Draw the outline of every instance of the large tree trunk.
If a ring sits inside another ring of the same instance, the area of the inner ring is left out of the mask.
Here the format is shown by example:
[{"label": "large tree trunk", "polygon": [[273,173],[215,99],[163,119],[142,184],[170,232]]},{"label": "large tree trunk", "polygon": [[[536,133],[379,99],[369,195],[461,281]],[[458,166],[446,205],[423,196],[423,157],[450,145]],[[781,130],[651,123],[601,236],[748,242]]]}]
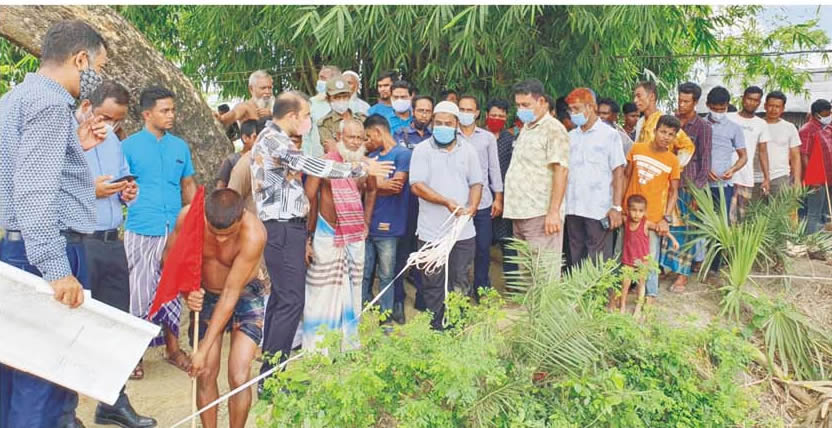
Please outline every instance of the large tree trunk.
[{"label": "large tree trunk", "polygon": [[177,124],[172,132],[188,142],[191,149],[197,181],[213,188],[215,172],[225,155],[231,151],[232,147],[219,124],[213,119],[212,112],[199,91],[185,75],[152,46],[142,33],[113,9],[105,6],[0,6],[0,35],[35,55],[40,56],[41,40],[51,24],[61,20],[78,19],[85,21],[98,31],[108,43],[109,49],[108,53],[109,61],[104,70],[105,77],[119,82],[129,89],[132,97],[129,116],[124,126],[129,135],[142,127],[141,117],[138,111],[138,96],[142,89],[154,85],[161,85],[176,93],[177,111]]}]

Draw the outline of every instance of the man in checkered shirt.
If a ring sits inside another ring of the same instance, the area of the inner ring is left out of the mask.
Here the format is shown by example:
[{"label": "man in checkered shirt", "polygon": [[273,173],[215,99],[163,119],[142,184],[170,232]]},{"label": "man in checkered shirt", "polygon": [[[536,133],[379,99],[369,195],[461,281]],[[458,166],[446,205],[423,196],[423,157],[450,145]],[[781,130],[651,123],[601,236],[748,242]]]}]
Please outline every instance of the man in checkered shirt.
[{"label": "man in checkered shirt", "polygon": [[[0,99],[0,189],[0,226],[7,231],[0,245],[0,261],[42,276],[54,288],[54,299],[73,308],[83,304],[82,284],[85,280],[85,260],[81,244],[82,234],[93,232],[95,225],[95,200],[93,179],[83,152],[104,140],[107,131],[100,117],[89,118],[79,125],[71,112],[76,98],[87,96],[100,81],[98,73],[107,60],[107,46],[101,35],[82,21],[61,21],[50,27],[42,42],[41,66],[37,73],[28,73],[23,81]],[[52,383],[0,364],[0,428],[83,427],[75,415],[78,399],[77,394]]]}]

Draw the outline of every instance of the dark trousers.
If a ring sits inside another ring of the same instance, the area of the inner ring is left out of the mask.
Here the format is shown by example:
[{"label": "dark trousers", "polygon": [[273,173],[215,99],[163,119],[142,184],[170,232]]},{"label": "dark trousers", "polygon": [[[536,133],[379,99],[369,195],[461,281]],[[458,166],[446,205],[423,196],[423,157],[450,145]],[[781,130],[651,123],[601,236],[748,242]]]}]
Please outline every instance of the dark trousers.
[{"label": "dark trousers", "polygon": [[489,277],[490,255],[490,247],[492,240],[492,230],[491,207],[478,210],[473,219],[476,234],[475,238],[474,285],[473,293],[477,294],[477,288],[491,286]]},{"label": "dark trousers", "polygon": [[[123,242],[117,239],[105,241],[99,239],[89,238],[82,241],[86,257],[89,286],[94,299],[125,312],[129,313],[130,294],[129,285],[129,273],[127,260]],[[123,387],[119,398],[114,407],[126,404],[127,398]],[[111,407],[107,404],[100,403],[104,406]]]},{"label": "dark trousers", "polygon": [[[475,238],[457,241],[450,254],[446,268],[448,269],[448,292],[456,289],[468,290],[468,270],[474,258],[475,250]],[[442,321],[445,311],[445,267],[439,271],[432,275],[424,274],[423,286],[422,290],[427,309],[431,311],[433,315],[431,327],[437,330],[442,330]],[[426,243],[420,240],[420,246]]]},{"label": "dark trousers", "polygon": [[[307,233],[306,223],[293,223],[268,221],[264,223],[267,231],[267,242],[264,252],[265,262],[271,281],[271,291],[265,311],[263,352],[272,354],[281,351],[280,361],[287,359],[292,347],[292,343],[302,315],[305,301],[305,277],[306,273],[305,256]],[[273,366],[265,361],[260,373],[267,371]]]},{"label": "dark trousers", "polygon": [[568,264],[570,268],[577,265],[585,259],[589,259],[595,263],[600,254],[605,260],[611,257],[611,251],[612,247],[610,243],[611,237],[610,231],[603,228],[601,221],[576,215],[567,215],[565,222],[566,235],[568,236],[569,253],[568,254]]},{"label": "dark trousers", "polygon": [[[397,243],[396,255],[395,274],[398,274],[405,267],[408,258],[411,253],[416,251],[420,248],[419,241],[416,236],[416,232],[418,217],[418,200],[415,196],[411,195],[409,204],[406,232],[404,236],[400,237]],[[401,275],[394,281],[394,302],[399,303],[404,302],[405,298],[404,283],[405,275]],[[423,282],[421,272],[415,269],[411,269],[412,279],[413,284],[417,291],[417,297],[421,292]]]},{"label": "dark trousers", "polygon": [[[61,427],[74,421],[78,398],[77,393],[42,379],[0,364],[0,428],[50,428]],[[39,276],[40,272],[28,262],[23,241],[12,241],[2,240],[0,244],[0,261]],[[80,242],[69,242],[65,248],[73,275],[86,287],[86,266],[84,249]]]}]

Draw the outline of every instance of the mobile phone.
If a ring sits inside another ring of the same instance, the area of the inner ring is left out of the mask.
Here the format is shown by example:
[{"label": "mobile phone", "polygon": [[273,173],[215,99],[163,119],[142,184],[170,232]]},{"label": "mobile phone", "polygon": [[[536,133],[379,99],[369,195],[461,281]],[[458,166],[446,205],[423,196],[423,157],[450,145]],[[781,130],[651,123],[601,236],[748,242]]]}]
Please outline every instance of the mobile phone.
[{"label": "mobile phone", "polygon": [[133,175],[126,175],[124,176],[119,178],[111,181],[110,183],[113,184],[125,181],[127,181],[131,182],[137,180],[138,177]]},{"label": "mobile phone", "polygon": [[604,216],[601,220],[600,220],[602,228],[605,230],[609,230],[610,228],[610,224],[609,217]]}]

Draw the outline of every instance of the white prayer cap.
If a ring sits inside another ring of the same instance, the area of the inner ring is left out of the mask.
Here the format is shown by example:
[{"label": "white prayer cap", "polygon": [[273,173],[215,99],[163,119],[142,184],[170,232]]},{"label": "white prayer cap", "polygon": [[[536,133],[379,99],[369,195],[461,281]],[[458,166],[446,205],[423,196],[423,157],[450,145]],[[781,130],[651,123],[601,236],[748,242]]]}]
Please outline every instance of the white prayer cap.
[{"label": "white prayer cap", "polygon": [[436,104],[433,113],[434,115],[438,113],[449,113],[458,118],[459,114],[459,109],[457,105],[452,102],[448,101],[443,101]]}]

